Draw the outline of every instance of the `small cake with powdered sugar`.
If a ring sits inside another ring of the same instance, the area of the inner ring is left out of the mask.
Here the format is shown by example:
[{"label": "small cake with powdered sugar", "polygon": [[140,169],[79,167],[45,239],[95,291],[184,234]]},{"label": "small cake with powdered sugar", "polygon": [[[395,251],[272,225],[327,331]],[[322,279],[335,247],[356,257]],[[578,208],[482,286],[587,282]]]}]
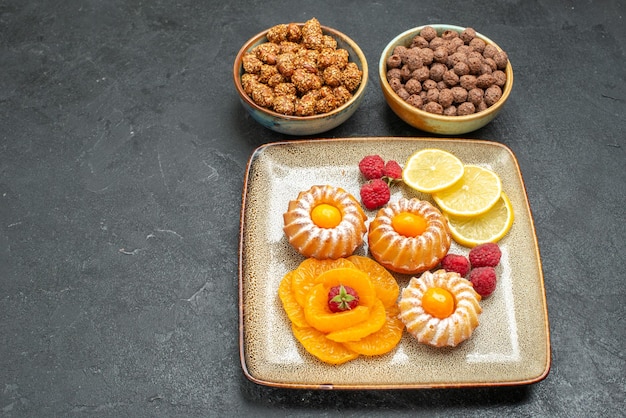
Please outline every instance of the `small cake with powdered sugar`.
[{"label": "small cake with powdered sugar", "polygon": [[306,191],[300,192],[297,198],[289,202],[287,212],[283,213],[284,225],[283,229],[291,245],[302,255],[319,259],[335,259],[350,256],[362,242],[366,229],[365,222],[367,218],[359,203],[352,195],[341,188],[327,185],[316,185]]}]

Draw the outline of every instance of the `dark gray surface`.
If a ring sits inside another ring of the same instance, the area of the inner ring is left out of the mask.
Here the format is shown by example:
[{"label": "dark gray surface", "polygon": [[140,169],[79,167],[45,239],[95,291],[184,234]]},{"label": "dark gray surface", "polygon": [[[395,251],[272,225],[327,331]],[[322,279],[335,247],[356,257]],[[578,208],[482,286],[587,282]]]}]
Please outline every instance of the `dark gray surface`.
[{"label": "dark gray surface", "polygon": [[[281,416],[622,416],[626,393],[624,279],[626,275],[626,115],[624,2],[525,1],[345,2],[253,1],[39,1],[1,0],[0,5],[0,416]],[[242,112],[231,80],[231,67],[237,50],[249,37],[274,24],[315,18],[350,35],[362,47],[370,65],[370,83],[363,106],[346,124],[319,137],[431,136],[407,126],[388,109],[378,87],[377,64],[384,45],[400,31],[429,22],[471,26],[498,42],[508,53],[515,71],[514,91],[500,116],[488,126],[464,137],[498,141],[512,148],[519,161],[535,220],[545,276],[552,345],[552,370],[545,380],[532,386],[466,390],[337,392],[295,391],[260,387],[243,378],[238,355],[237,263],[240,196],[247,159],[257,145],[288,138],[263,129]]]}]

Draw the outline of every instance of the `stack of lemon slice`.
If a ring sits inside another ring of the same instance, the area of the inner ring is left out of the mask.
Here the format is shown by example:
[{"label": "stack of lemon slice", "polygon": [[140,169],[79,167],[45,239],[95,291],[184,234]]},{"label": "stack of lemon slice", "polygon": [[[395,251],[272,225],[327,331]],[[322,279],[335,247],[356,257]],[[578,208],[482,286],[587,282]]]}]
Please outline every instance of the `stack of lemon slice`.
[{"label": "stack of lemon slice", "polygon": [[418,191],[430,194],[448,220],[452,237],[460,244],[471,248],[484,242],[497,242],[509,232],[514,220],[513,208],[507,196],[502,190],[501,180],[495,172],[486,168],[474,165],[464,165],[454,154],[438,149],[421,149],[409,157],[403,170],[403,180],[406,185]]}]

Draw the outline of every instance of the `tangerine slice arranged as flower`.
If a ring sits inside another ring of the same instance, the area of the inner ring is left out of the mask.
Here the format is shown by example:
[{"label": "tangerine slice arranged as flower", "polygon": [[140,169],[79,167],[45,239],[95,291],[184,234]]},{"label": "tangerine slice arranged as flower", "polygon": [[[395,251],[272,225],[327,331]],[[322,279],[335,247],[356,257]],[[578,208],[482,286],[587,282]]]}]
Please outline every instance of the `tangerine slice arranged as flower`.
[{"label": "tangerine slice arranged as flower", "polygon": [[293,324],[300,327],[308,327],[309,325],[306,320],[302,306],[298,303],[292,290],[292,276],[294,275],[294,271],[289,271],[283,278],[280,283],[278,293],[285,311],[288,317]]},{"label": "tangerine slice arranged as flower", "polygon": [[395,278],[389,271],[372,259],[364,256],[353,255],[347,258],[347,259],[355,265],[360,270],[368,273],[376,292],[376,296],[381,300],[386,308],[396,304],[399,294],[399,286]]},{"label": "tangerine slice arranged as flower", "polygon": [[350,361],[358,357],[359,354],[349,349],[343,344],[328,339],[325,334],[311,327],[307,327],[301,328],[292,323],[292,331],[295,337],[302,345],[306,351],[325,363],[336,365]]},{"label": "tangerine slice arranged as flower", "polygon": [[307,323],[314,328],[324,333],[328,333],[350,327],[367,320],[370,315],[370,308],[366,306],[360,305],[352,309],[334,313],[328,308],[328,289],[323,283],[319,283],[310,290],[308,298],[304,308],[304,313]]},{"label": "tangerine slice arranged as flower", "polygon": [[326,271],[318,276],[314,282],[323,284],[328,293],[332,287],[340,285],[351,287],[355,290],[359,298],[359,306],[364,306],[371,307],[377,299],[376,295],[376,291],[367,273],[355,268],[338,268]]},{"label": "tangerine slice arranged as flower", "polygon": [[328,333],[326,337],[331,340],[339,342],[357,341],[381,329],[385,323],[386,319],[386,313],[384,305],[380,300],[376,300],[372,308],[368,319],[356,325],[332,332]]},{"label": "tangerine slice arranged as flower", "polygon": [[[379,355],[391,351],[399,342],[405,325],[397,317],[398,312],[397,301],[399,287],[394,277],[383,267],[375,261],[363,256],[351,256],[335,260],[322,260],[311,258],[305,260],[295,269],[285,275],[279,285],[278,293],[284,309],[291,323],[294,336],[311,355],[328,364],[341,364],[354,359],[361,355]],[[334,313],[329,306],[329,293],[335,286],[345,286],[351,288],[358,297],[358,305]]]},{"label": "tangerine slice arranged as flower", "polygon": [[354,264],[347,260],[348,259],[341,258],[334,260],[330,259],[320,260],[313,258],[308,258],[301,263],[293,272],[292,281],[291,285],[296,299],[301,306],[305,306],[308,291],[315,285],[315,279],[322,273],[329,270],[342,267],[355,268]]},{"label": "tangerine slice arranged as flower", "polygon": [[350,350],[358,353],[362,355],[373,356],[385,354],[389,352],[398,345],[402,336],[404,328],[404,323],[397,317],[400,311],[396,304],[386,309],[386,320],[381,329],[357,341],[351,342],[344,342],[344,345]]}]

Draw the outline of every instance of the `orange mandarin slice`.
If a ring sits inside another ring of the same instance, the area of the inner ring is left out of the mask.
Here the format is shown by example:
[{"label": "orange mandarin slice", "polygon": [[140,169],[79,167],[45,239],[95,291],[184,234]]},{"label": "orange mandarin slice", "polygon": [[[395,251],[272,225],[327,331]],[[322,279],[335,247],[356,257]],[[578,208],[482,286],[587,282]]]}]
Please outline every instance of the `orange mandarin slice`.
[{"label": "orange mandarin slice", "polygon": [[328,292],[332,287],[341,285],[353,288],[356,292],[359,298],[359,306],[364,306],[371,307],[376,299],[376,292],[368,274],[355,268],[337,268],[323,272],[316,278],[315,282],[323,284]]},{"label": "orange mandarin slice", "polygon": [[326,338],[325,334],[311,327],[306,327],[302,328],[292,324],[292,331],[295,337],[309,353],[325,363],[336,365],[344,363],[357,358],[359,355],[345,346],[344,344],[335,342]]},{"label": "orange mandarin slice", "polygon": [[326,337],[331,340],[338,342],[357,341],[381,329],[386,321],[386,312],[384,306],[380,300],[376,300],[371,309],[370,315],[368,319],[356,325],[332,332],[328,333]]},{"label": "orange mandarin slice", "polygon": [[291,287],[297,301],[301,306],[305,305],[308,291],[315,285],[315,279],[322,273],[328,270],[341,267],[355,267],[348,259],[341,258],[334,260],[330,259],[320,260],[313,258],[309,258],[305,260],[293,271]]},{"label": "orange mandarin slice", "polygon": [[370,309],[366,306],[360,305],[352,309],[334,313],[328,308],[328,290],[322,282],[314,286],[308,294],[307,300],[304,309],[304,315],[308,324],[321,332],[326,333],[336,331],[353,326],[368,319],[370,315]]},{"label": "orange mandarin slice", "polygon": [[293,270],[284,276],[280,283],[278,291],[279,297],[280,298],[284,309],[290,321],[294,324],[300,327],[305,327],[309,326],[304,315],[304,311],[301,305],[296,300],[291,287],[293,272]]},{"label": "orange mandarin slice", "polygon": [[397,281],[391,273],[381,265],[374,260],[368,257],[355,255],[346,258],[355,265],[360,270],[368,273],[371,281],[375,289],[376,295],[382,302],[386,308],[395,304],[399,295],[399,287]]},{"label": "orange mandarin slice", "polygon": [[381,329],[357,341],[342,343],[350,350],[363,355],[373,356],[385,354],[394,349],[399,343],[402,337],[404,327],[404,323],[397,317],[399,313],[399,309],[396,304],[387,308],[386,315],[386,321]]}]

